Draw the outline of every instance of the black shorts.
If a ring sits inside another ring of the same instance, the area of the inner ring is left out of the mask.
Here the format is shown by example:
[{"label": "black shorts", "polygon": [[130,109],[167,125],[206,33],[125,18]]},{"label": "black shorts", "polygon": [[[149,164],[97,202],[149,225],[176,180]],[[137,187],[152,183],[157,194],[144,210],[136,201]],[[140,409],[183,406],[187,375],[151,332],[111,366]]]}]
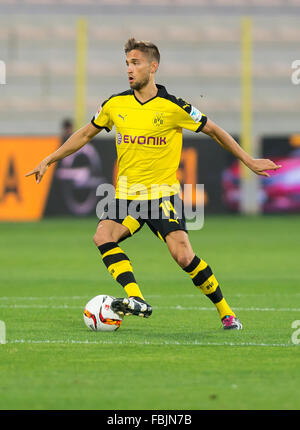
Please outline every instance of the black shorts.
[{"label": "black shorts", "polygon": [[[184,208],[182,199],[181,199],[178,194],[153,200],[133,200],[115,199],[108,203],[103,214],[100,218],[100,222],[105,219],[112,220],[127,227],[132,235],[141,229],[145,223],[147,224],[153,233],[162,240],[164,241],[167,234],[173,231],[180,230],[187,231],[184,213]],[[121,241],[126,239],[129,235],[120,240]]]}]

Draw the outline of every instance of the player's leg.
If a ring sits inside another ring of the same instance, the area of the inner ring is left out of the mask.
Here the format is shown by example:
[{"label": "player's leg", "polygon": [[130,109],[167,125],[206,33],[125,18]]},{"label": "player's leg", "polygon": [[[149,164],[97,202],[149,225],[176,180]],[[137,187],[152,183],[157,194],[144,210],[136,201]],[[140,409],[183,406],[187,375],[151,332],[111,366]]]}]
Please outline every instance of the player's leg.
[{"label": "player's leg", "polygon": [[215,305],[218,311],[223,324],[224,328],[242,328],[240,323],[224,298],[219,285],[211,269],[204,260],[195,255],[189,240],[187,232],[183,207],[183,203],[179,196],[175,195],[168,198],[164,198],[159,203],[159,212],[154,214],[157,215],[146,222],[150,228],[161,240],[165,241],[172,256],[182,269],[189,274],[193,282]]},{"label": "player's leg", "polygon": [[128,257],[121,248],[118,243],[133,234],[132,224],[125,225],[119,220],[103,220],[99,222],[94,238],[94,242],[100,251],[103,261],[109,272],[113,277],[124,289],[129,298],[117,298],[112,303],[112,308],[121,314],[132,314],[147,317],[151,315],[152,310],[151,306],[146,303],[134,275],[132,265]]},{"label": "player's leg", "polygon": [[216,307],[217,309],[225,329],[241,329],[242,325],[224,298],[219,284],[213,273],[211,268],[204,260],[199,258],[194,252],[190,243],[187,232],[182,230],[170,231],[165,237],[166,243],[171,254],[180,267],[186,272],[188,273],[194,284],[198,288],[207,296]]},{"label": "player's leg", "polygon": [[117,282],[121,284],[128,296],[139,296],[143,298],[140,290],[135,280],[130,260],[118,244],[121,239],[126,237],[130,234],[128,228],[123,225],[111,220],[103,220],[98,224],[96,232],[94,236],[94,242],[101,254],[102,260],[109,272]]}]

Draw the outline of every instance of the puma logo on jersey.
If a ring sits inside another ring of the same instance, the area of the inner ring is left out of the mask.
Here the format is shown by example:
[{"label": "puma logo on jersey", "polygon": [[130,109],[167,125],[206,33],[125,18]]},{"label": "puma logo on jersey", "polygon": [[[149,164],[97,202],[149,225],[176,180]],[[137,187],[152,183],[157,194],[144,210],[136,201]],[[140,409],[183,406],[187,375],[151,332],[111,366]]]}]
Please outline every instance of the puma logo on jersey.
[{"label": "puma logo on jersey", "polygon": [[177,222],[175,223],[179,224],[178,217],[175,219],[170,218],[169,221],[170,222]]},{"label": "puma logo on jersey", "polygon": [[125,121],[125,117],[128,115],[124,115],[124,117],[120,114],[118,114],[118,118],[119,116],[122,120],[123,118],[123,121]]}]

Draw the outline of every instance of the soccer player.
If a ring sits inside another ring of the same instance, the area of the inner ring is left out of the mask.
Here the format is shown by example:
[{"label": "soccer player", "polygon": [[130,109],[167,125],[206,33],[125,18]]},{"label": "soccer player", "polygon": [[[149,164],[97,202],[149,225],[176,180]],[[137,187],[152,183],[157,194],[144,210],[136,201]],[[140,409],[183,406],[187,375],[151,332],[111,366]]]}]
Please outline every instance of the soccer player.
[{"label": "soccer player", "polygon": [[77,151],[102,130],[111,131],[114,125],[116,129],[116,145],[118,161],[118,175],[115,197],[108,205],[107,209],[100,219],[94,238],[95,243],[101,254],[103,262],[113,277],[123,288],[128,297],[116,298],[112,303],[112,309],[121,314],[148,317],[152,314],[152,307],[146,302],[136,281],[130,260],[119,245],[121,241],[135,234],[146,223],[150,228],[167,246],[173,258],[191,279],[194,285],[201,290],[216,307],[224,329],[242,329],[242,324],[224,298],[219,284],[210,266],[194,252],[190,243],[186,226],[182,201],[179,196],[180,189],[176,174],[179,165],[182,146],[182,129],[205,133],[240,160],[257,175],[269,176],[268,170],[276,170],[281,167],[268,159],[254,159],[242,149],[230,135],[189,103],[168,93],[165,87],[155,83],[155,76],[161,58],[158,48],[152,42],[138,41],[131,37],[125,45],[127,72],[130,89],[112,96],[103,102],[91,122],[71,135],[67,141],[55,152],[47,157],[34,169],[25,176],[35,175],[37,183],[40,182],[49,165]]}]

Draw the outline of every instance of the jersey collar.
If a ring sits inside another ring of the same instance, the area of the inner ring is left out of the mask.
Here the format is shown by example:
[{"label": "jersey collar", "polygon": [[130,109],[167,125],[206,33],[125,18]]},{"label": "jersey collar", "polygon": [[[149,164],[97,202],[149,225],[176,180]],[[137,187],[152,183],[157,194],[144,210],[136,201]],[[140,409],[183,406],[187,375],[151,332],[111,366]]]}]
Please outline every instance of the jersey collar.
[{"label": "jersey collar", "polygon": [[157,97],[165,97],[165,96],[167,93],[166,89],[163,85],[157,84],[156,85],[156,86],[158,90],[156,96],[155,96],[151,98],[145,102],[141,102],[135,95],[134,90],[131,90],[132,94],[136,100],[139,104],[143,105],[150,102],[151,101]]}]

